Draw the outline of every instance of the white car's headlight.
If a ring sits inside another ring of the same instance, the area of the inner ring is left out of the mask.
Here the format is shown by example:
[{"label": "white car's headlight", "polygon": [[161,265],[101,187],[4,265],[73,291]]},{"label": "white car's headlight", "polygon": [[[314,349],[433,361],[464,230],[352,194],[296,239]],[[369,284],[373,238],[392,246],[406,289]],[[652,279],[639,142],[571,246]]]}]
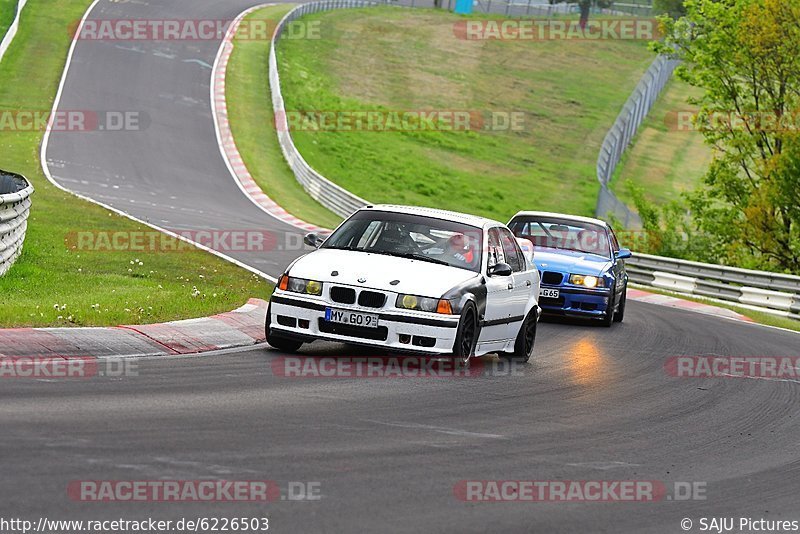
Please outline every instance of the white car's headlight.
[{"label": "white car's headlight", "polygon": [[569,278],[570,284],[582,286],[589,288],[604,287],[604,280],[596,276],[572,274]]},{"label": "white car's headlight", "polygon": [[318,296],[322,294],[322,283],[317,281],[287,276],[289,275],[283,274],[278,282],[278,286],[281,290]]},{"label": "white car's headlight", "polygon": [[396,301],[396,307],[398,308],[445,314],[452,314],[452,307],[449,300],[418,296],[406,294],[399,294]]}]

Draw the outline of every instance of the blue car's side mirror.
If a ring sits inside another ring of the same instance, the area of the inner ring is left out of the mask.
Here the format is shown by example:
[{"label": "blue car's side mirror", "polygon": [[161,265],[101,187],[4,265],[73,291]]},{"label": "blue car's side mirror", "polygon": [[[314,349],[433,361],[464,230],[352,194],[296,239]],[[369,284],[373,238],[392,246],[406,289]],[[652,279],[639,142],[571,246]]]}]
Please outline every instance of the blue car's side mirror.
[{"label": "blue car's side mirror", "polygon": [[614,254],[617,259],[625,259],[629,258],[633,255],[632,254],[630,250],[625,248],[622,248]]}]

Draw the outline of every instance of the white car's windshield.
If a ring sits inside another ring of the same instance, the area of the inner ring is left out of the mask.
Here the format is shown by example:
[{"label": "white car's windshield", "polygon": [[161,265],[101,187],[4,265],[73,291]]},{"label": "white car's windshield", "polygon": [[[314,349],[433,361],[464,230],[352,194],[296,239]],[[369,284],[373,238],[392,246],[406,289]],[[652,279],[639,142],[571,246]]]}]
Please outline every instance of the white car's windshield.
[{"label": "white car's windshield", "polygon": [[516,236],[527,239],[533,243],[535,248],[552,248],[593,254],[605,257],[610,257],[610,246],[606,230],[601,226],[586,222],[565,219],[549,218],[537,218],[533,219],[521,218],[509,222],[509,227]]},{"label": "white car's windshield", "polygon": [[437,263],[479,272],[481,267],[482,230],[476,227],[455,222],[417,215],[377,211],[362,211],[357,213],[339,227],[325,242],[321,248],[330,249],[342,249],[389,255]]}]

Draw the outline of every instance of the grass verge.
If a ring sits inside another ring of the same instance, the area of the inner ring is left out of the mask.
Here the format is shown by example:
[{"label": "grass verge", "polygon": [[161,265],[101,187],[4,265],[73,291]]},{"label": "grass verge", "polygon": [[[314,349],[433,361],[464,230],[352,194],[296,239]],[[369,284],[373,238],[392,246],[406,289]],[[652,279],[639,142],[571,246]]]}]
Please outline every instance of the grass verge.
[{"label": "grass verge", "polygon": [[800,332],[800,321],[788,318],[777,316],[769,313],[752,310],[731,304],[723,303],[699,297],[683,294],[642,285],[635,285],[635,289],[640,289],[652,293],[677,297],[685,300],[707,304],[718,307],[728,309],[747,317],[760,324],[782,328],[794,331]]},{"label": "grass verge", "polygon": [[17,0],[0,0],[0,41],[4,37],[8,28],[11,24],[13,22]]},{"label": "grass verge", "polygon": [[[0,131],[0,168],[23,174],[33,182],[36,190],[23,254],[8,274],[0,279],[0,327],[138,324],[209,315],[238,307],[250,297],[266,298],[269,294],[269,284],[248,272],[210,254],[191,248],[182,252],[85,251],[72,249],[67,238],[71,232],[84,231],[135,232],[149,229],[61,191],[50,184],[43,175],[38,157],[43,131],[16,131],[7,128]],[[29,3],[23,12],[20,31],[0,67],[0,110],[50,111],[71,40],[67,30],[73,21],[80,19],[89,4],[89,0],[43,0]]]},{"label": "grass verge", "polygon": [[693,190],[698,186],[712,159],[713,153],[712,148],[704,143],[703,135],[687,125],[682,117],[697,111],[697,107],[687,104],[687,97],[700,97],[703,91],[673,78],[640,128],[634,141],[623,157],[611,182],[611,187],[620,199],[633,206],[633,200],[626,185],[629,181],[641,188],[649,201],[660,204],[675,200],[680,201],[680,194]]},{"label": "grass verge", "polygon": [[520,209],[545,209],[592,215],[598,189],[595,171],[597,153],[605,133],[654,56],[641,41],[537,41],[463,40],[455,34],[460,17],[446,12],[383,7],[322,13],[302,19],[310,24],[318,24],[320,39],[282,39],[278,52],[287,111],[391,111],[449,110],[474,112],[485,118],[521,112],[523,124],[518,128],[476,128],[465,131],[399,129],[387,131],[294,131],[294,140],[306,160],[324,175],[369,201],[416,204],[476,213],[504,220]]},{"label": "grass verge", "polygon": [[[230,124],[239,150],[251,175],[267,195],[288,211],[302,217],[306,221],[323,227],[334,228],[342,219],[311,198],[297,181],[282,154],[275,131],[268,72],[269,41],[259,39],[235,38],[234,49],[228,64],[226,78],[226,98]],[[283,4],[258,10],[248,16],[247,20],[270,20],[277,23],[294,5]]]}]

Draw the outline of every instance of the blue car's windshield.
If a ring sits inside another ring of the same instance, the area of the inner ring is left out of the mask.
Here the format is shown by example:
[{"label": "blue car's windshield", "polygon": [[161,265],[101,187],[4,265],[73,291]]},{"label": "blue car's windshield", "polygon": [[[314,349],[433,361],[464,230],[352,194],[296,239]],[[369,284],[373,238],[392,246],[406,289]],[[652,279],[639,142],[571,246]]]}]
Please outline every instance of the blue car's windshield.
[{"label": "blue car's windshield", "polygon": [[536,249],[548,248],[566,250],[597,255],[607,258],[611,258],[611,250],[606,229],[596,224],[567,219],[537,217],[535,218],[515,218],[508,226],[516,236],[530,240]]}]

